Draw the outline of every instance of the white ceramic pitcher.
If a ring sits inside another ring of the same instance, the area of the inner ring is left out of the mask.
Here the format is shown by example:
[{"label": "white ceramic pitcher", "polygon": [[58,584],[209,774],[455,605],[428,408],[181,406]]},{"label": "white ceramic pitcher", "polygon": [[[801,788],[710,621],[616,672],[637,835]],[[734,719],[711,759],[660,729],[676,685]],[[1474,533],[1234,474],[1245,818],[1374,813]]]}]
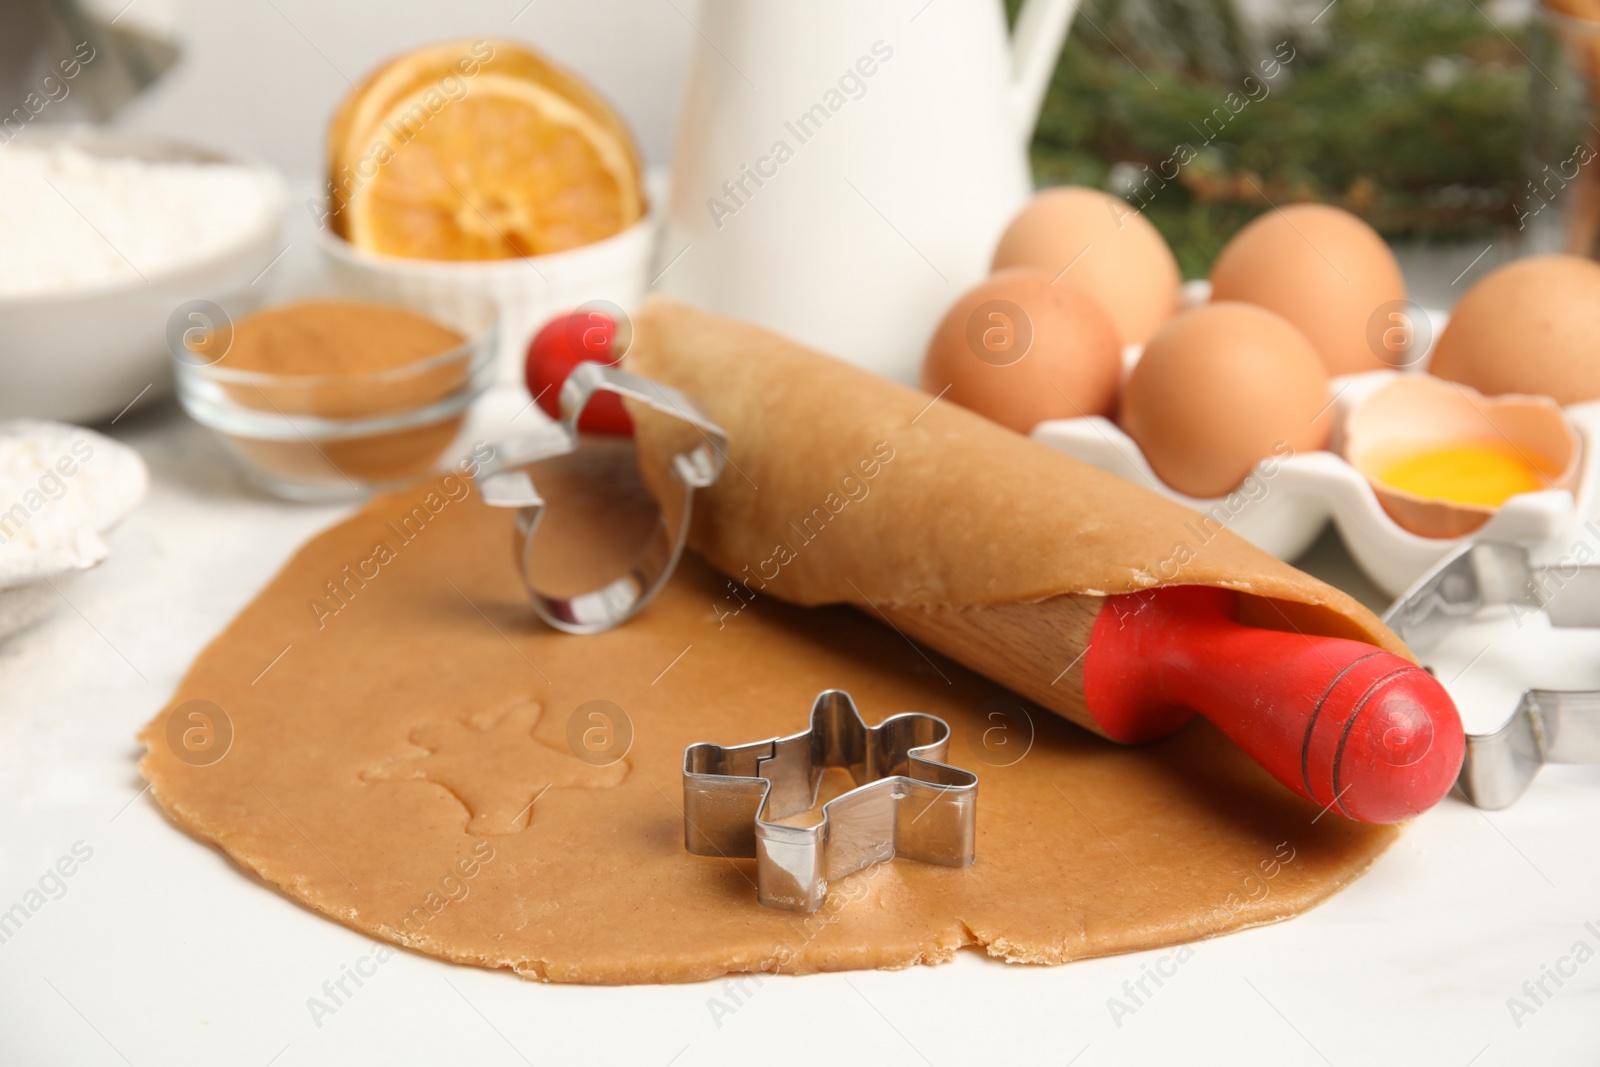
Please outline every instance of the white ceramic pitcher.
[{"label": "white ceramic pitcher", "polygon": [[928,338],[948,306],[985,274],[998,235],[1032,190],[1026,150],[1044,93],[1078,0],[1027,0],[1009,41],[1001,0],[703,0],[695,21],[699,39],[680,120],[667,224],[658,259],[659,289],[688,302],[758,323],[903,382],[914,382]]}]

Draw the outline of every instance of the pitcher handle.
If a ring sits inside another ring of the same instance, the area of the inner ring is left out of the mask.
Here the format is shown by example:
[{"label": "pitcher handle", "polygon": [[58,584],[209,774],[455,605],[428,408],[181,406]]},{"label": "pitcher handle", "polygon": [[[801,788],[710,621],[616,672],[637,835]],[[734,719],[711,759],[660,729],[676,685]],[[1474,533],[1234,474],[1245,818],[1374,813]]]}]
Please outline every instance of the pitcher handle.
[{"label": "pitcher handle", "polygon": [[1079,0],[1025,0],[1016,20],[1012,38],[1012,102],[1015,130],[1025,145],[1031,139],[1048,86],[1072,20],[1079,5]]}]

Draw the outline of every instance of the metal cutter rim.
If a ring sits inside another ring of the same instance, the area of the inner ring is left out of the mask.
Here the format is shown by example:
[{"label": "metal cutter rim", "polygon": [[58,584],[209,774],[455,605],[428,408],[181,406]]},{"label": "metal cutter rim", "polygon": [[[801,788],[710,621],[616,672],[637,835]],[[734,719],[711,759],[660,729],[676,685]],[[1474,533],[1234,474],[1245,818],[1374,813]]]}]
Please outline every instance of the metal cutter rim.
[{"label": "metal cutter rim", "polygon": [[[1534,566],[1525,546],[1500,542],[1467,542],[1447,555],[1397,599],[1382,618],[1414,650],[1426,650],[1487,605],[1504,605],[1545,613],[1555,627],[1600,627],[1600,565]],[[1492,811],[1509,807],[1529,788],[1543,764],[1600,764],[1600,691],[1527,690],[1523,693],[1509,720],[1495,732],[1466,735],[1466,755],[1457,785],[1472,805]]]},{"label": "metal cutter rim", "polygon": [[[578,363],[560,389],[561,418],[535,432],[494,444],[494,456],[479,469],[477,489],[487,505],[517,509],[518,566],[536,613],[546,624],[568,633],[587,634],[610,629],[637,614],[666,584],[681,558],[688,538],[694,492],[712,486],[723,471],[728,445],[727,434],[688,397],[672,388],[606,364]],[[578,419],[596,392],[608,392],[645,403],[653,410],[683,421],[698,432],[699,442],[671,458],[671,471],[683,495],[662,511],[650,541],[625,572],[599,589],[571,596],[553,596],[540,591],[533,582],[530,564],[546,503],[523,466],[573,453],[579,446]]]},{"label": "metal cutter rim", "polygon": [[[978,775],[945,763],[951,732],[943,718],[918,712],[900,713],[868,728],[848,692],[825,689],[814,701],[807,731],[732,747],[702,742],[685,748],[683,777],[685,847],[691,854],[756,859],[758,899],[763,906],[802,912],[814,911],[824,903],[830,882],[897,855],[932,864],[961,867],[973,862]],[[811,826],[791,826],[779,821],[814,806],[824,768],[844,767],[858,784],[823,806],[821,821]]]}]

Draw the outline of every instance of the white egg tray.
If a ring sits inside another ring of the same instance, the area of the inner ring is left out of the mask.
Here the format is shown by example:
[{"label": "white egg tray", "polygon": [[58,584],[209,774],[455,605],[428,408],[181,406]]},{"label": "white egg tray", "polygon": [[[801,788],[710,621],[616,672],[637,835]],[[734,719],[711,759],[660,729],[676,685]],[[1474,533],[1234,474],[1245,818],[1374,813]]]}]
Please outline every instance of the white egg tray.
[{"label": "white egg tray", "polygon": [[1580,541],[1600,549],[1600,523],[1584,527],[1594,512],[1600,465],[1591,461],[1596,441],[1600,441],[1600,401],[1571,406],[1564,411],[1582,438],[1583,460],[1574,491],[1554,490],[1514,495],[1484,525],[1466,537],[1454,539],[1425,538],[1403,529],[1384,511],[1367,479],[1340,455],[1342,428],[1351,409],[1402,371],[1382,370],[1333,378],[1330,389],[1335,398],[1325,417],[1335,420],[1330,450],[1297,454],[1258,465],[1236,492],[1216,499],[1194,499],[1161,482],[1137,444],[1112,421],[1096,416],[1042,422],[1032,432],[1033,439],[1201,512],[1277,558],[1293,561],[1312,545],[1331,518],[1357,565],[1385,592],[1397,596],[1454,547],[1466,540],[1498,540],[1526,546],[1540,564],[1569,560]]}]

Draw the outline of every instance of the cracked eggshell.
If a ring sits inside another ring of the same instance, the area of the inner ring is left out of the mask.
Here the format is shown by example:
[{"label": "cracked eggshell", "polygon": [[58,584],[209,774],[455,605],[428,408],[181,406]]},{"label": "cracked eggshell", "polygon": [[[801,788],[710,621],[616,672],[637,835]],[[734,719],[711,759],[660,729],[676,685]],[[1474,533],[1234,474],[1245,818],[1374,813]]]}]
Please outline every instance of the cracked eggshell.
[{"label": "cracked eggshell", "polygon": [[1488,397],[1469,387],[1421,374],[1398,376],[1352,409],[1344,426],[1344,458],[1368,480],[1384,511],[1402,528],[1424,537],[1454,539],[1482,527],[1500,508],[1421,496],[1386,484],[1379,477],[1381,465],[1410,448],[1481,442],[1509,442],[1530,460],[1548,460],[1548,468],[1540,467],[1552,489],[1571,489],[1577,480],[1583,453],[1581,438],[1553,399],[1547,397],[1516,394]]}]

